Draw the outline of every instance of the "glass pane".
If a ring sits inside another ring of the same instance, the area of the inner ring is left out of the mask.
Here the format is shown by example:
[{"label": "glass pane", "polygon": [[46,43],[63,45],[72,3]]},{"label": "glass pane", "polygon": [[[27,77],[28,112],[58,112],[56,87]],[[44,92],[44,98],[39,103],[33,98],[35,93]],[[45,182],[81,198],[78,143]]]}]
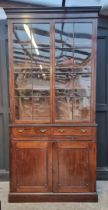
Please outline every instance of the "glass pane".
[{"label": "glass pane", "polygon": [[32,68],[37,68],[35,67],[40,68],[41,71],[43,68],[49,68],[50,64],[50,53],[49,49],[43,48],[42,49],[38,49],[38,55],[36,49],[32,49]]},{"label": "glass pane", "polygon": [[76,74],[72,72],[64,71],[63,73],[59,73],[58,70],[55,76],[55,84],[56,90],[63,90],[63,91],[67,90],[71,90],[71,93],[73,93],[73,91],[77,94],[79,94],[78,90],[79,91],[80,89],[80,95],[82,90],[82,94],[86,96],[90,95],[91,78],[89,74],[77,74],[76,72]]},{"label": "glass pane", "polygon": [[39,120],[39,119],[42,120],[42,119],[45,120],[49,120],[50,118],[50,90],[48,85],[48,89],[45,89],[43,86],[43,88],[40,86],[39,90],[33,89],[33,118]]},{"label": "glass pane", "polygon": [[84,46],[92,47],[92,23],[75,23],[74,26],[74,47],[83,47],[81,46],[85,47]]},{"label": "glass pane", "polygon": [[31,36],[32,38],[31,33],[31,24],[14,24],[13,27],[13,32],[14,38],[13,40],[14,48],[31,48]]},{"label": "glass pane", "polygon": [[33,98],[33,119],[38,120],[49,120],[50,118],[50,97],[48,96],[44,96],[41,92],[40,95],[36,97]]},{"label": "glass pane", "polygon": [[50,29],[49,24],[45,24],[39,23],[41,24],[32,24],[32,48],[38,47],[36,48],[42,47],[42,48],[46,47],[50,47]]},{"label": "glass pane", "polygon": [[28,90],[20,89],[15,89],[15,96],[24,97],[32,96],[32,90]]},{"label": "glass pane", "polygon": [[15,100],[15,107],[16,119],[19,120],[31,120],[32,118],[32,97],[16,97]]},{"label": "glass pane", "polygon": [[55,26],[55,45],[56,47],[71,48],[73,47],[73,23],[56,23]]},{"label": "glass pane", "polygon": [[77,121],[78,119],[78,121],[82,120],[83,121],[90,120],[90,97],[77,97],[73,99],[73,120]]},{"label": "glass pane", "polygon": [[91,49],[87,48],[83,49],[75,49],[74,52],[74,66],[77,67],[82,67],[87,66],[85,65],[91,66],[92,54],[92,53]]},{"label": "glass pane", "polygon": [[[56,119],[61,120],[78,120],[84,120],[84,117],[86,118],[89,119],[86,116],[85,111],[89,106],[89,110],[90,108],[90,94],[91,80],[91,76],[88,74],[76,73],[76,74],[70,71],[70,73],[66,68],[64,72],[60,70],[59,72],[58,68],[55,75],[55,89],[56,87],[55,94],[55,103],[56,115]],[[89,116],[90,114],[90,110],[87,111],[89,112]],[[80,108],[77,110],[78,106]],[[89,101],[88,99],[89,97]],[[85,114],[84,116],[83,115],[84,114]]]},{"label": "glass pane", "polygon": [[14,56],[13,54],[14,58],[14,71],[16,72],[20,72],[24,73],[29,70],[31,70],[31,55],[30,50],[26,50],[18,49],[14,50],[16,49],[13,49],[13,52]]},{"label": "glass pane", "polygon": [[56,48],[55,53],[56,67],[63,68],[68,68],[73,67],[74,61],[73,57],[73,53],[72,49],[66,48],[63,49],[61,48],[58,49],[57,50]]},{"label": "glass pane", "polygon": [[[92,50],[90,48],[80,49],[75,49],[73,50],[68,48],[67,50],[67,48],[61,49],[62,48],[58,48],[55,50],[55,54],[56,68],[63,69],[61,70],[66,69],[73,69],[73,71],[84,72],[90,72],[91,70],[92,53]],[[75,69],[77,70],[74,70]]]},{"label": "glass pane", "polygon": [[43,73],[41,73],[41,72],[37,74],[38,73],[35,74],[34,72],[33,77],[33,91],[38,90],[49,90],[50,88],[50,79],[48,71],[47,73],[43,71]]},{"label": "glass pane", "polygon": [[14,81],[15,85],[14,83],[15,89],[19,89],[20,90],[21,89],[32,90],[32,85],[33,87],[32,82],[32,71],[31,71],[28,73],[23,74],[25,73],[15,73],[14,79],[15,77]]},{"label": "glass pane", "polygon": [[72,113],[73,105],[72,101],[71,92],[67,90],[56,90],[55,97],[55,104],[56,116],[56,120],[72,120]]}]

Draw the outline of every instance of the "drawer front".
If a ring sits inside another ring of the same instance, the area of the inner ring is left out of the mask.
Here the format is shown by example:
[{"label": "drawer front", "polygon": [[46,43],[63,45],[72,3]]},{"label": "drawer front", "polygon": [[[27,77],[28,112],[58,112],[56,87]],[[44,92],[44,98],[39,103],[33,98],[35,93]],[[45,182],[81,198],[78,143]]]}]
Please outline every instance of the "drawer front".
[{"label": "drawer front", "polygon": [[95,128],[89,127],[61,127],[57,128],[58,127],[52,129],[53,136],[54,135],[64,135],[62,136],[66,135],[79,136],[90,136],[95,134]]},{"label": "drawer front", "polygon": [[74,135],[81,136],[89,136],[93,134],[94,128],[88,127],[74,127],[72,131],[73,136]]},{"label": "drawer front", "polygon": [[72,127],[55,127],[53,128],[52,129],[52,134],[55,135],[61,135],[59,136],[64,135],[62,136],[67,135],[72,135]]},{"label": "drawer front", "polygon": [[30,127],[32,128],[28,127],[30,128],[26,127],[19,127],[17,128],[11,128],[11,133],[12,137],[23,137],[34,136],[32,137],[39,136],[45,136],[50,135],[50,128],[40,127]]},{"label": "drawer front", "polygon": [[40,128],[36,128],[36,135],[42,136],[41,135],[43,136],[50,135],[51,135],[51,129],[48,127],[38,127]]},{"label": "drawer front", "polygon": [[30,138],[35,139],[39,137],[44,137],[40,140],[54,140],[55,137],[65,139],[65,136],[69,136],[67,137],[72,139],[71,140],[79,139],[82,138],[83,140],[84,136],[86,139],[89,139],[85,137],[87,137],[92,138],[90,137],[95,137],[96,133],[96,128],[94,127],[83,127],[85,126],[77,127],[78,126],[74,127],[75,126],[71,127],[60,126],[58,127],[44,127],[38,126],[40,127],[12,127],[11,130],[11,137],[16,139],[20,138],[19,139],[25,138],[26,140],[28,137],[32,137]]}]

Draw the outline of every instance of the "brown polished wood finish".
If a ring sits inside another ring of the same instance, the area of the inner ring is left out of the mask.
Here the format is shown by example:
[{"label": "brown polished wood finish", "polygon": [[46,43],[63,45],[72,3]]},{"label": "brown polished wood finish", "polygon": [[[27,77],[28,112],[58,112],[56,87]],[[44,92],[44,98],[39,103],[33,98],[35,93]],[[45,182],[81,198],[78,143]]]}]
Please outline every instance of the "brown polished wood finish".
[{"label": "brown polished wood finish", "polygon": [[21,9],[11,10],[7,9],[8,18],[9,52],[9,78],[10,106],[10,185],[9,202],[98,202],[98,197],[96,191],[96,134],[95,111],[95,92],[96,80],[95,82],[96,73],[95,69],[96,63],[96,41],[97,11],[94,9],[93,11],[84,9],[79,10],[70,8],[65,11],[64,9],[45,8],[31,9]]}]

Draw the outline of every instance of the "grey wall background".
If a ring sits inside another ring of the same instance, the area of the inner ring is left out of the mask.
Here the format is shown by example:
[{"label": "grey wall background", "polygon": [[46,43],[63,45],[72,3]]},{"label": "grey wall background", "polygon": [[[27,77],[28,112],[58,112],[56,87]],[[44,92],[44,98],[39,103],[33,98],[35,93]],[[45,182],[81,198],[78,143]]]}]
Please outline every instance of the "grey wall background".
[{"label": "grey wall background", "polygon": [[9,151],[8,153],[9,149],[8,126],[9,119],[8,114],[9,116],[8,99],[8,62],[7,63],[8,59],[7,52],[8,54],[7,35],[7,28],[6,21],[2,21],[4,20],[0,21],[0,179],[7,179],[8,177],[9,161]]},{"label": "grey wall background", "polygon": [[99,18],[98,25],[97,44],[97,88],[96,101],[97,107],[96,105],[97,115],[97,125],[98,123],[97,132],[97,177],[101,179],[108,179],[108,18],[104,19],[103,18]]},{"label": "grey wall background", "polygon": [[[97,106],[96,105],[97,112],[97,122],[98,126],[97,131],[97,178],[100,179],[108,179],[108,19],[99,18],[98,24],[98,28],[97,55],[97,100],[96,98]],[[8,180],[9,168],[9,131],[8,129],[9,121],[8,88],[8,47],[7,30],[7,26],[6,21],[0,21],[0,180]]]}]

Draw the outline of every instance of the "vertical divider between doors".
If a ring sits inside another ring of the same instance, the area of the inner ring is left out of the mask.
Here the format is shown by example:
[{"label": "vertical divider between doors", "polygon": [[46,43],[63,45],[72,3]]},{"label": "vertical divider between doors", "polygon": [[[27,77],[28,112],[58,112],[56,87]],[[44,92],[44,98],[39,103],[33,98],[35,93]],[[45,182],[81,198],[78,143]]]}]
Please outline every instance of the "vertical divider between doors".
[{"label": "vertical divider between doors", "polygon": [[51,86],[50,85],[51,89],[51,96],[50,94],[51,100],[50,100],[51,102],[51,123],[54,123],[55,111],[55,93],[54,88],[55,90],[54,86],[55,87],[54,70],[55,66],[55,58],[54,41],[55,27],[54,29],[55,24],[54,26],[54,21],[53,21],[49,24],[51,24],[50,27],[50,38],[51,42],[50,47],[51,56],[50,69],[50,80],[51,84],[50,82]]},{"label": "vertical divider between doors", "polygon": [[[52,19],[51,24],[51,35],[50,33],[51,39],[51,44],[50,48],[51,52],[51,66],[50,70],[51,70],[50,76],[51,82],[51,122],[54,123],[55,119],[54,120],[55,116],[55,23]],[[54,169],[54,154],[53,152],[55,151],[53,151],[55,144],[56,143],[52,142],[52,191],[53,193],[54,183],[54,179],[53,175]]]}]

